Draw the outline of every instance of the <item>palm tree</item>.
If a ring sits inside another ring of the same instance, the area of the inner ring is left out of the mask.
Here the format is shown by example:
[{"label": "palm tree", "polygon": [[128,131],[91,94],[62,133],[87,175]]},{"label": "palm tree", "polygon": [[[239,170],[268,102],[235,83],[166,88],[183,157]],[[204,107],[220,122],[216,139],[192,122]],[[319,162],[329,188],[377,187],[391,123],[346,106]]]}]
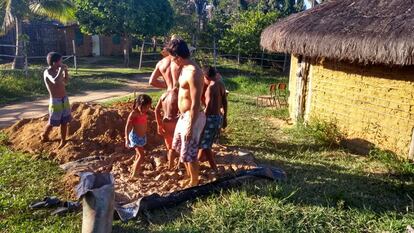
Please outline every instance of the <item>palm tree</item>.
[{"label": "palm tree", "polygon": [[16,30],[16,56],[13,62],[13,69],[22,69],[24,65],[22,49],[23,45],[22,38],[22,21],[30,18],[30,16],[45,16],[49,18],[57,20],[64,23],[74,19],[75,8],[70,0],[0,0],[0,11],[3,15],[3,22],[0,31],[0,33],[5,33],[13,28]]}]

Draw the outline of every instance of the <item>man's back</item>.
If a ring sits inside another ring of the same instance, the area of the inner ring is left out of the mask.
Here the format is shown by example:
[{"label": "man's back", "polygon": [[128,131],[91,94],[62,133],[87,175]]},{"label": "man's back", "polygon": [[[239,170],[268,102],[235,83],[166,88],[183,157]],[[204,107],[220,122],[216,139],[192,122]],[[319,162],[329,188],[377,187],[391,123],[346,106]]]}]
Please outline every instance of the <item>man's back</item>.
[{"label": "man's back", "polygon": [[206,109],[205,111],[206,115],[219,115],[223,106],[223,101],[222,101],[225,94],[225,89],[223,83],[219,81],[214,81],[208,86],[205,94],[206,102]]},{"label": "man's back", "polygon": [[160,73],[164,79],[165,82],[167,86],[168,91],[169,90],[173,88],[173,82],[171,70],[171,65],[172,63],[170,57],[166,57],[162,59],[157,65],[158,68]]}]

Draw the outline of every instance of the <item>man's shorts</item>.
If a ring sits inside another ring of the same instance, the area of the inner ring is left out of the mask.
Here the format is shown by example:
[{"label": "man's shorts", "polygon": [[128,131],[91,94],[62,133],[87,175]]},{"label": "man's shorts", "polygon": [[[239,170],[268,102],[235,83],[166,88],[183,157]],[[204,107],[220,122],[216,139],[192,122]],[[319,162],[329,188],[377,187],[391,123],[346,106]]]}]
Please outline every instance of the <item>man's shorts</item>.
[{"label": "man's shorts", "polygon": [[188,111],[179,118],[174,134],[172,147],[176,152],[180,154],[180,162],[196,162],[198,153],[200,138],[205,124],[206,118],[204,112],[200,112],[194,124],[192,131],[192,137],[189,141],[185,141],[185,134],[190,124],[190,115]]},{"label": "man's shorts", "polygon": [[208,115],[206,118],[206,122],[203,134],[202,134],[200,146],[201,149],[211,149],[214,142],[214,141],[219,133],[222,122],[222,117],[219,115]]},{"label": "man's shorts", "polygon": [[69,100],[67,96],[60,98],[51,98],[49,104],[49,125],[54,126],[59,126],[63,124],[66,124],[70,122],[72,118],[71,114],[71,110]]},{"label": "man's shorts", "polygon": [[128,136],[129,140],[129,145],[128,145],[130,148],[141,147],[145,146],[147,142],[147,137],[145,136],[141,137],[134,132],[132,129]]}]

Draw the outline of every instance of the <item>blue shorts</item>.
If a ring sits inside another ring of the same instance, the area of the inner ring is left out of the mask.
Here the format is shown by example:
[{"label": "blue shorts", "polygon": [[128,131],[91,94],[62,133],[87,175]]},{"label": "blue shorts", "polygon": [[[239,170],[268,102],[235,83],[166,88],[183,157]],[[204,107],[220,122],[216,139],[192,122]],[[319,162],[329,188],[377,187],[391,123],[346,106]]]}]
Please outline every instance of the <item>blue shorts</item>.
[{"label": "blue shorts", "polygon": [[65,96],[61,98],[51,98],[49,104],[49,125],[54,126],[59,126],[63,124],[66,124],[70,122],[72,118],[71,114],[71,110],[69,100],[67,96]]},{"label": "blue shorts", "polygon": [[141,147],[145,146],[147,142],[147,139],[146,135],[142,137],[138,136],[134,131],[135,130],[131,130],[131,132],[129,134],[129,145],[128,145],[130,148]]},{"label": "blue shorts", "polygon": [[219,133],[221,127],[222,121],[222,116],[220,115],[208,115],[206,119],[206,123],[205,126],[204,131],[201,138],[200,147],[202,149],[211,149],[214,142],[214,141]]}]

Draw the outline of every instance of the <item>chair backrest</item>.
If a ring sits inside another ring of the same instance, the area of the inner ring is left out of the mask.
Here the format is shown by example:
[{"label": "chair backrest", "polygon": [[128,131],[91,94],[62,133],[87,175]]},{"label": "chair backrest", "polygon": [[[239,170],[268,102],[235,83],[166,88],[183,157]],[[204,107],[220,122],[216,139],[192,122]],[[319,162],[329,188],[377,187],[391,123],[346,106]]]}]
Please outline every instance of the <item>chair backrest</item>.
[{"label": "chair backrest", "polygon": [[278,96],[283,96],[283,97],[287,96],[288,92],[287,91],[287,84],[285,83],[278,83],[277,86],[277,88],[276,92]]},{"label": "chair backrest", "polygon": [[276,94],[277,88],[277,84],[271,84],[269,88],[269,92],[271,96],[274,96]]},{"label": "chair backrest", "polygon": [[277,90],[281,91],[285,91],[287,88],[287,84],[285,83],[278,83],[277,86]]}]

